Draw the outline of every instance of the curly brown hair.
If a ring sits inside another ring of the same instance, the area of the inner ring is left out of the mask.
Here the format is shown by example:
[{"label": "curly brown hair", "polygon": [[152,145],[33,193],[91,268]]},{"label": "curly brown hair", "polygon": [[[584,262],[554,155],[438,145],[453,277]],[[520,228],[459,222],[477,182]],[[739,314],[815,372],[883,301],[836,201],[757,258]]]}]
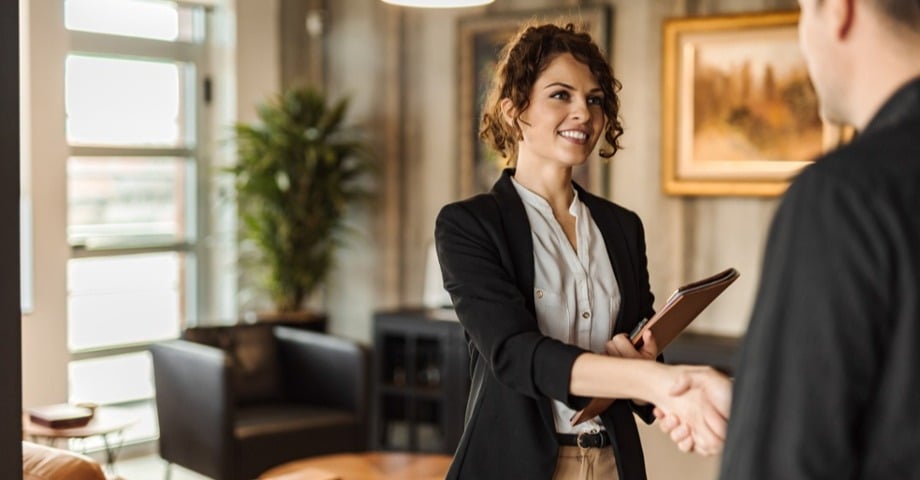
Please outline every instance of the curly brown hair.
[{"label": "curly brown hair", "polygon": [[[522,137],[519,121],[520,115],[529,107],[531,90],[538,77],[558,55],[567,53],[587,66],[598,82],[603,93],[602,109],[605,117],[604,139],[609,148],[601,148],[599,154],[605,158],[611,158],[621,147],[617,139],[624,133],[619,114],[619,100],[617,93],[621,88],[621,84],[614,76],[610,65],[588,33],[579,30],[570,22],[562,26],[555,24],[525,25],[502,50],[486,101],[483,107],[483,115],[480,123],[479,136],[484,142],[502,155],[511,164],[517,159],[517,143]],[[515,113],[511,126],[503,120],[501,101],[506,98],[511,99]]]}]

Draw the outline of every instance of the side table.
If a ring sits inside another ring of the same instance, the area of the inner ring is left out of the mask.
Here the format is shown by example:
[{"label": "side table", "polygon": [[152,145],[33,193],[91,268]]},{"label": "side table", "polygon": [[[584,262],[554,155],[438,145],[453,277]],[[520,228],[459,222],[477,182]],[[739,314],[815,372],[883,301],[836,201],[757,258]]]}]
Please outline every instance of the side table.
[{"label": "side table", "polygon": [[[123,435],[124,430],[139,420],[132,415],[112,408],[100,407],[95,410],[93,418],[84,426],[69,428],[53,428],[31,422],[28,413],[23,414],[23,434],[36,443],[42,442],[53,447],[58,440],[83,439],[98,436],[102,439],[105,449],[105,464],[110,473],[114,474],[114,465],[118,453],[124,440]],[[118,442],[112,442],[111,435]]]},{"label": "side table", "polygon": [[258,477],[262,480],[434,480],[440,480],[446,476],[452,457],[445,454],[429,454],[402,452],[363,452],[359,453],[334,454],[297,460],[275,467]]}]

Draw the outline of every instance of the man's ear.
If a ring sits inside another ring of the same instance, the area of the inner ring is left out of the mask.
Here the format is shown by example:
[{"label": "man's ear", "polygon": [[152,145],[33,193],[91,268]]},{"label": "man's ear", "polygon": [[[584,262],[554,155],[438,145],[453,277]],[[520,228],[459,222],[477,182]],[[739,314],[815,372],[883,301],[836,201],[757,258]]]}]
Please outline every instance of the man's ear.
[{"label": "man's ear", "polygon": [[835,37],[839,40],[846,39],[849,35],[857,14],[856,9],[855,0],[823,0],[828,4],[824,7],[830,10],[826,13],[830,16]]},{"label": "man's ear", "polygon": [[515,109],[512,101],[508,98],[505,98],[500,101],[500,105],[503,119],[509,126],[514,127],[514,123]]}]

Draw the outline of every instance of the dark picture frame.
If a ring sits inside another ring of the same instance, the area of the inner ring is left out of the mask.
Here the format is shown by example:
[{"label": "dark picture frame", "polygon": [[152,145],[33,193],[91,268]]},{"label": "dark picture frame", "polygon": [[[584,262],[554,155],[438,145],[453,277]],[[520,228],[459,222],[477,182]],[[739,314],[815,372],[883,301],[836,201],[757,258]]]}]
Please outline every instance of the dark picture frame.
[{"label": "dark picture frame", "polygon": [[[461,196],[465,197],[477,193],[488,191],[497,179],[504,164],[501,158],[480,141],[478,134],[483,102],[488,91],[500,50],[525,22],[537,22],[572,23],[585,29],[609,59],[612,50],[610,37],[611,11],[610,6],[583,6],[577,7],[506,13],[461,18],[458,28],[459,72],[459,133],[460,143],[459,188]],[[607,192],[609,160],[601,158],[595,151],[583,166],[576,168],[574,176],[576,182],[596,194],[604,196]]]}]

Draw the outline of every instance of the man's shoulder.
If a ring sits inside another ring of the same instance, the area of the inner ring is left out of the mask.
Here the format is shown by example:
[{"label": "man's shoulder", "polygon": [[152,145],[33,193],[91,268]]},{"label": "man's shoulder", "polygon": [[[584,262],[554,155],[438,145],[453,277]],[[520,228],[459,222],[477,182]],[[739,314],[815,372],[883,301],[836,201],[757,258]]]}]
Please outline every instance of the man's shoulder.
[{"label": "man's shoulder", "polygon": [[913,121],[894,128],[869,134],[864,137],[858,137],[851,142],[827,153],[816,160],[814,164],[805,169],[796,181],[800,183],[811,183],[818,182],[854,189],[878,192],[904,184],[916,185],[920,177],[920,143],[915,140],[916,133],[920,131],[920,121]]}]

